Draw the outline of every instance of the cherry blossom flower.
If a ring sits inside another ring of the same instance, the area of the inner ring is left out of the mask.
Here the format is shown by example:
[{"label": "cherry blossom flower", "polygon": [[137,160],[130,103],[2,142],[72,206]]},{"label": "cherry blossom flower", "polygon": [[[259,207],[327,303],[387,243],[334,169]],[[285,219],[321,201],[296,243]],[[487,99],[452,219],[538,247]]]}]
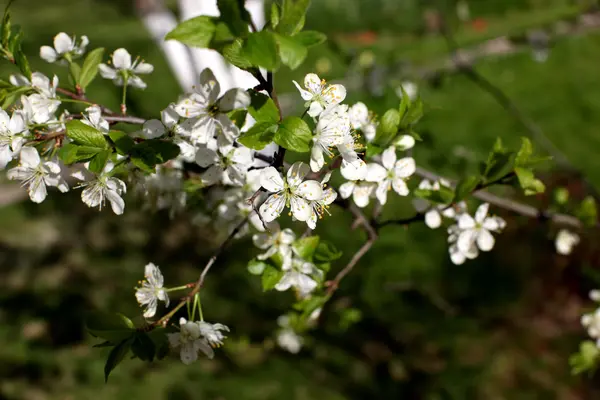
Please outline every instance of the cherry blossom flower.
[{"label": "cherry blossom flower", "polygon": [[269,167],[264,169],[261,176],[261,185],[267,190],[272,193],[262,205],[259,210],[265,222],[270,222],[276,219],[281,213],[286,206],[290,208],[293,216],[300,221],[305,221],[311,217],[312,213],[312,208],[309,202],[323,198],[323,193],[321,183],[313,180],[303,180],[311,169],[304,163],[300,162],[296,162],[289,169],[285,178],[273,167]]},{"label": "cherry blossom flower", "polygon": [[315,265],[300,258],[293,258],[291,263],[282,267],[284,270],[284,274],[280,281],[276,284],[275,289],[278,291],[286,291],[292,287],[297,290],[298,294],[302,297],[305,297],[313,291],[318,285],[311,275],[315,274],[318,270]]},{"label": "cherry blossom flower", "polygon": [[180,349],[180,357],[182,362],[187,365],[191,364],[198,359],[198,352],[201,351],[210,359],[214,358],[214,353],[206,338],[202,337],[202,332],[199,323],[188,321],[184,318],[180,318],[179,323],[180,327],[180,331],[176,333],[169,333],[167,334],[170,346],[174,349]]},{"label": "cherry blossom flower", "polygon": [[[197,322],[200,329],[200,333],[202,337],[206,340],[211,347],[219,347],[223,345],[223,340],[227,337],[223,335],[222,331],[229,332],[229,328],[223,324],[217,323],[213,324],[202,321]],[[209,358],[213,358],[210,355]]]},{"label": "cherry blossom flower", "polygon": [[231,145],[224,145],[216,149],[216,141],[212,140],[206,148],[198,148],[195,157],[197,164],[204,168],[209,168],[202,175],[202,183],[207,186],[221,182],[227,185],[243,185],[245,176],[253,161],[253,155],[250,149],[242,146],[238,147],[234,147]]},{"label": "cherry blossom flower", "polygon": [[89,42],[87,36],[82,36],[78,44],[76,43],[75,37],[71,38],[66,33],[62,32],[54,36],[54,48],[47,46],[42,46],[40,49],[40,57],[50,63],[56,63],[61,65],[65,65],[73,59],[78,57],[85,53],[85,49]]},{"label": "cherry blossom flower", "polygon": [[470,244],[469,248],[467,248],[464,252],[458,247],[457,242],[459,235],[461,231],[457,225],[453,225],[448,228],[448,232],[449,252],[450,258],[453,264],[457,265],[461,265],[468,259],[474,259],[478,256],[479,252],[477,247],[474,242]]},{"label": "cherry blossom flower", "polygon": [[375,137],[377,128],[377,124],[373,115],[368,109],[366,105],[362,102],[358,102],[352,106],[349,110],[350,121],[352,128],[356,130],[360,130],[364,135],[367,142],[371,142]]},{"label": "cherry blossom flower", "polygon": [[147,85],[138,75],[141,74],[148,74],[152,73],[154,69],[152,65],[137,58],[132,63],[131,56],[127,50],[123,48],[118,48],[112,55],[112,63],[113,67],[103,63],[99,65],[99,70],[100,74],[103,78],[112,80],[116,86],[128,85],[140,89],[145,89]]},{"label": "cherry blossom flower", "polygon": [[267,250],[263,253],[258,255],[256,259],[265,260],[277,254],[282,258],[284,266],[291,262],[292,256],[292,244],[296,239],[296,235],[291,229],[287,228],[282,230],[277,222],[272,222],[269,226],[269,231],[253,235],[252,239],[255,246],[263,250]]},{"label": "cherry blossom flower", "polygon": [[17,156],[26,140],[24,136],[29,133],[26,123],[26,118],[22,111],[17,110],[9,117],[7,113],[4,110],[0,109],[0,170],[5,168],[10,161]]},{"label": "cherry blossom flower", "polygon": [[27,187],[28,193],[31,200],[36,203],[40,203],[44,201],[47,196],[47,186],[54,186],[64,193],[69,190],[67,183],[60,175],[61,169],[58,163],[50,161],[42,162],[36,149],[32,147],[23,147],[20,152],[20,165],[9,170],[7,174],[8,178],[12,180],[21,180],[23,186]]},{"label": "cherry blossom flower", "polygon": [[558,232],[555,242],[556,252],[562,255],[567,255],[571,254],[573,247],[577,245],[580,240],[579,235],[576,234],[564,229],[563,229]]},{"label": "cherry blossom flower", "polygon": [[123,181],[112,176],[111,172],[114,166],[110,161],[105,167],[101,174],[95,175],[84,169],[82,169],[72,174],[73,177],[83,182],[78,187],[84,187],[81,197],[83,202],[89,207],[97,207],[101,210],[107,200],[108,200],[114,213],[120,215],[124,213],[125,203],[121,196],[126,193],[127,187]]},{"label": "cherry blossom flower", "polygon": [[242,89],[231,89],[219,98],[220,86],[211,70],[207,68],[200,74],[200,84],[194,87],[194,92],[186,95],[175,106],[175,110],[181,117],[190,118],[188,130],[194,132],[192,136],[194,142],[205,144],[216,135],[220,134],[220,140],[232,143],[239,135],[239,130],[226,114],[232,110],[247,108],[250,103],[250,95]]},{"label": "cherry blossom flower", "polygon": [[383,151],[382,158],[382,165],[376,164],[369,164],[367,174],[365,178],[367,181],[377,183],[376,197],[383,206],[387,200],[387,193],[392,187],[396,193],[402,196],[406,196],[410,193],[405,181],[416,171],[416,167],[414,159],[410,157],[406,157],[396,161],[396,150],[393,146]]},{"label": "cherry blossom flower", "polygon": [[460,251],[465,254],[473,250],[474,243],[482,251],[489,251],[493,248],[495,241],[491,232],[498,232],[502,230],[505,224],[501,218],[497,217],[488,217],[489,203],[483,203],[478,208],[475,214],[474,218],[465,212],[458,217],[458,228],[460,231],[456,243]]},{"label": "cherry blossom flower", "polygon": [[310,217],[306,220],[307,225],[312,229],[315,229],[316,227],[317,220],[322,218],[325,213],[329,213],[328,209],[332,203],[336,200],[337,196],[337,192],[331,187],[326,188],[328,182],[331,176],[331,171],[324,176],[321,182],[323,193],[322,198],[310,202],[310,206],[312,207],[312,213]]},{"label": "cherry blossom flower", "polygon": [[320,79],[316,74],[310,73],[305,76],[304,83],[306,90],[300,87],[300,86],[296,81],[292,81],[298,89],[303,99],[307,101],[306,105],[309,109],[307,114],[315,118],[321,114],[324,110],[333,105],[341,103],[346,98],[346,90],[344,86],[338,84],[332,85],[328,85],[325,81]]},{"label": "cherry blossom flower", "polygon": [[355,181],[364,179],[368,171],[367,165],[359,156],[355,149],[354,139],[350,136],[346,138],[345,142],[337,146],[338,150],[340,153],[342,160],[340,167],[340,172],[345,179]]},{"label": "cherry blossom flower", "polygon": [[157,306],[159,300],[164,301],[167,308],[169,305],[169,299],[168,294],[164,287],[164,279],[159,267],[152,263],[150,263],[145,266],[145,278],[141,283],[142,287],[136,288],[135,296],[138,302],[142,306],[146,306],[143,316],[146,318],[151,318],[156,314]]},{"label": "cherry blossom flower", "polygon": [[376,184],[370,182],[362,181],[349,181],[342,184],[339,188],[340,195],[344,200],[352,196],[354,202],[358,207],[362,208],[366,207],[369,203],[369,199],[373,194],[377,186]]},{"label": "cherry blossom flower", "polygon": [[86,113],[83,114],[83,118],[81,122],[98,130],[108,135],[110,128],[109,124],[102,116],[102,111],[100,107],[96,105],[88,107],[85,110]]},{"label": "cherry blossom flower", "polygon": [[[455,219],[458,213],[462,213],[467,209],[464,201],[454,206],[451,206],[447,204],[438,204],[432,205],[429,201],[419,198],[413,199],[413,204],[416,210],[421,213],[425,211],[425,224],[432,229],[436,229],[440,227],[442,223],[442,217]],[[419,189],[436,191],[440,190],[440,186],[450,187],[450,183],[444,180],[437,181],[432,184],[429,180],[425,179],[419,183]]]},{"label": "cherry blossom flower", "polygon": [[350,119],[347,110],[347,106],[343,105],[331,107],[322,113],[316,128],[316,133],[312,140],[313,144],[311,155],[310,165],[313,172],[317,172],[322,169],[325,164],[324,153],[330,157],[334,156],[331,150],[334,146],[342,145],[350,135]]}]

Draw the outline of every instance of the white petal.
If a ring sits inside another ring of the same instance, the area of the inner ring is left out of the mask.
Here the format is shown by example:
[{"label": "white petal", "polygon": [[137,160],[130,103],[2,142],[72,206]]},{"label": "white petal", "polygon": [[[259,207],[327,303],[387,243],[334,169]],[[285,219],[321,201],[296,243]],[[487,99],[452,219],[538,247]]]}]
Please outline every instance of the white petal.
[{"label": "white petal", "polygon": [[20,156],[21,164],[22,165],[28,168],[35,169],[40,163],[40,159],[39,155],[37,151],[34,147],[28,147],[22,148]]},{"label": "white petal", "polygon": [[485,218],[485,219],[482,224],[482,227],[490,231],[496,231],[500,229],[499,222],[494,218]]},{"label": "white petal", "polygon": [[461,230],[470,229],[474,228],[476,224],[475,220],[468,214],[465,213],[460,215],[457,222],[458,222],[458,226]]},{"label": "white petal", "polygon": [[482,203],[478,208],[475,214],[475,221],[479,223],[483,223],[488,213],[489,207],[489,203]]},{"label": "white petal", "polygon": [[220,182],[223,177],[224,171],[221,167],[216,165],[212,165],[208,170],[203,173],[201,178],[203,184],[207,186],[211,186]]},{"label": "white petal", "polygon": [[195,158],[196,163],[201,167],[206,168],[216,163],[219,159],[218,154],[214,151],[210,149],[206,148],[199,148],[196,153]]},{"label": "white petal", "polygon": [[394,145],[400,150],[407,150],[413,148],[415,144],[415,140],[412,136],[408,135],[401,135],[394,143]]},{"label": "white petal", "polygon": [[345,179],[352,180],[361,180],[365,178],[368,172],[367,164],[361,159],[357,157],[354,161],[350,162],[342,160],[340,168],[340,172]]},{"label": "white petal", "polygon": [[351,182],[346,182],[342,184],[339,188],[340,196],[344,199],[345,199],[349,198],[352,194],[356,186],[355,182],[349,181]]},{"label": "white petal", "polygon": [[473,245],[477,237],[477,232],[471,229],[460,232],[458,237],[457,242],[458,249],[463,253],[469,252]]},{"label": "white petal", "polygon": [[242,109],[247,108],[250,104],[251,99],[247,91],[240,89],[229,89],[218,102],[218,106],[220,111],[225,112],[229,112],[238,109]]},{"label": "white petal", "polygon": [[293,81],[294,85],[296,86],[300,93],[302,98],[307,101],[312,99],[313,98],[313,94],[305,90],[295,81]]},{"label": "white petal", "polygon": [[394,167],[395,176],[399,177],[406,178],[414,174],[416,170],[416,166],[415,161],[412,157],[407,157],[401,159],[397,161]]},{"label": "white petal", "polygon": [[253,161],[252,151],[248,148],[244,147],[239,147],[234,150],[232,156],[231,154],[231,159],[234,163],[239,164],[247,170],[251,165]]},{"label": "white petal", "polygon": [[40,203],[44,201],[47,196],[47,191],[46,186],[43,179],[35,179],[30,185],[28,190],[29,194],[31,200],[36,203]]},{"label": "white petal", "polygon": [[98,66],[100,74],[103,78],[108,79],[115,79],[117,76],[116,70],[106,64],[103,63]]},{"label": "white petal", "polygon": [[174,104],[171,104],[161,112],[161,120],[165,126],[169,129],[171,129],[177,124],[179,119],[179,115],[177,113],[174,108]]},{"label": "white petal", "polygon": [[140,62],[133,70],[134,73],[139,74],[147,74],[152,73],[154,69],[153,65],[144,62]]},{"label": "white petal", "polygon": [[298,186],[292,187],[292,191],[293,195],[299,196],[304,198],[308,200],[317,200],[321,199],[323,195],[322,186],[320,182],[312,180],[308,180],[299,184]]},{"label": "white petal", "polygon": [[112,60],[113,66],[117,69],[123,70],[127,70],[131,68],[132,63],[131,56],[127,50],[123,48],[119,48],[114,52],[112,56]]},{"label": "white petal", "polygon": [[320,94],[322,89],[322,82],[320,78],[315,74],[314,73],[310,73],[305,76],[304,83],[304,85],[311,93],[316,94]]},{"label": "white petal", "polygon": [[12,160],[12,153],[8,145],[1,145],[0,148],[0,170],[4,169],[8,163]]},{"label": "white petal", "polygon": [[111,190],[107,190],[106,193],[106,197],[109,201],[111,206],[111,208],[116,215],[122,215],[124,211],[125,205],[124,201],[119,195],[116,191]]},{"label": "white petal", "polygon": [[278,192],[284,189],[284,182],[282,177],[280,173],[273,167],[267,167],[262,171],[260,179],[261,186],[265,188],[268,192]]},{"label": "white petal", "polygon": [[66,33],[62,32],[61,32],[54,37],[54,47],[56,51],[60,54],[63,54],[72,50],[74,44],[72,40]]},{"label": "white petal", "polygon": [[301,293],[305,295],[311,293],[317,286],[317,282],[308,276],[303,274],[298,274],[297,281],[297,287]]},{"label": "white petal", "polygon": [[149,120],[144,123],[141,133],[143,138],[148,139],[154,139],[162,136],[167,132],[162,122],[158,120],[154,119],[153,120]]},{"label": "white petal", "polygon": [[395,147],[392,146],[385,150],[382,155],[382,163],[384,167],[388,170],[391,170],[396,162],[396,151]]},{"label": "white petal", "polygon": [[285,206],[285,200],[284,196],[275,194],[268,197],[266,201],[261,205],[259,211],[265,222],[270,222],[274,220],[279,217]]},{"label": "white petal", "polygon": [[180,352],[180,356],[181,360],[184,364],[189,365],[196,361],[198,357],[197,351],[193,344],[194,343],[185,343],[181,348]]},{"label": "white petal", "polygon": [[489,251],[493,248],[495,241],[493,236],[488,230],[484,229],[480,229],[478,234],[477,237],[477,245],[481,251]]},{"label": "white petal", "polygon": [[323,111],[324,109],[322,105],[320,103],[316,102],[312,102],[307,113],[308,113],[308,115],[314,118],[318,117]]},{"label": "white petal", "polygon": [[429,210],[425,215],[425,223],[429,228],[434,229],[438,228],[441,226],[442,220],[440,213],[436,210]]},{"label": "white petal", "polygon": [[353,195],[353,199],[356,205],[361,208],[365,207],[369,204],[369,200],[374,188],[374,185],[362,184],[358,184],[354,191]]},{"label": "white petal", "polygon": [[40,49],[40,57],[47,62],[52,63],[53,63],[57,60],[58,56],[57,52],[51,47],[49,46],[42,46]]},{"label": "white petal", "polygon": [[312,148],[311,152],[310,165],[311,169],[313,172],[317,172],[321,170],[325,164],[325,162],[322,148],[318,145],[315,144]]},{"label": "white petal", "polygon": [[372,163],[367,165],[367,172],[365,178],[366,181],[371,182],[380,182],[386,179],[387,174],[387,170],[382,166],[378,164]]},{"label": "white petal", "polygon": [[346,88],[342,85],[336,84],[328,87],[323,94],[324,99],[326,100],[328,104],[333,105],[341,103],[346,97]]},{"label": "white petal", "polygon": [[290,187],[294,187],[301,183],[310,171],[310,167],[306,164],[302,162],[296,162],[291,166],[287,172],[287,182]]},{"label": "white petal", "polygon": [[392,181],[392,186],[394,190],[398,195],[402,196],[406,196],[409,194],[409,190],[407,185],[405,181],[401,178],[395,177]]},{"label": "white petal", "polygon": [[304,199],[296,196],[292,196],[290,200],[290,205],[292,214],[297,220],[302,221],[306,221],[310,217],[312,212],[312,208],[308,202]]},{"label": "white petal", "polygon": [[278,291],[285,291],[289,289],[295,281],[294,273],[290,272],[289,272],[285,274],[284,274],[280,281],[276,284],[274,288]]}]

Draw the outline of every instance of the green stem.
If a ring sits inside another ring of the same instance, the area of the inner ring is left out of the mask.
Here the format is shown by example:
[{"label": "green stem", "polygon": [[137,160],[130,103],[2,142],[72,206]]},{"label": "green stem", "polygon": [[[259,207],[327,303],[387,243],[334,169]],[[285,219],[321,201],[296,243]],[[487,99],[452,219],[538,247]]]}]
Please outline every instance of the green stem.
[{"label": "green stem", "polygon": [[128,81],[128,77],[126,74],[123,78],[123,90],[122,95],[121,110],[124,115],[126,112],[126,98]]},{"label": "green stem", "polygon": [[191,309],[190,311],[190,301],[188,301],[190,300],[186,301],[187,312],[188,316],[188,321],[192,321],[193,319],[193,314],[190,313]]},{"label": "green stem", "polygon": [[64,98],[60,98],[58,99],[62,102],[73,103],[84,104],[90,106],[95,104],[89,101],[74,99]]},{"label": "green stem", "polygon": [[195,296],[195,301],[197,301],[198,305],[198,306],[200,321],[204,321],[203,316],[202,308],[201,304],[200,297],[199,293],[196,293]]},{"label": "green stem", "polygon": [[177,287],[171,288],[164,289],[168,292],[180,290],[189,289],[189,285],[183,285]]}]

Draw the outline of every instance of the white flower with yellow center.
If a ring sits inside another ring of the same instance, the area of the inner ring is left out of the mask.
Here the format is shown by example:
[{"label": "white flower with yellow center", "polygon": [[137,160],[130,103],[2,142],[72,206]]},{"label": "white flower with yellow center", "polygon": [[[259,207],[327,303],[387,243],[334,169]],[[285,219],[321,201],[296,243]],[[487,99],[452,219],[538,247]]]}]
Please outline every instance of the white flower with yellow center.
[{"label": "white flower with yellow center", "polygon": [[312,275],[319,272],[315,265],[300,258],[293,258],[291,264],[283,266],[285,272],[280,281],[275,286],[276,291],[285,291],[293,287],[301,297],[305,297],[315,290],[318,285]]},{"label": "white flower with yellow center", "polygon": [[54,48],[47,46],[42,46],[40,49],[40,57],[50,63],[55,63],[62,65],[66,65],[70,61],[80,56],[84,53],[89,41],[87,37],[82,35],[79,43],[76,42],[75,37],[71,38],[66,33],[62,32],[55,36],[53,42]]},{"label": "white flower with yellow center", "polygon": [[347,110],[347,106],[343,105],[331,107],[322,113],[316,128],[316,133],[312,140],[313,144],[311,155],[310,165],[313,172],[317,172],[321,170],[325,164],[324,154],[330,157],[334,156],[332,150],[334,146],[343,145],[350,137],[350,119]]},{"label": "white flower with yellow center", "polygon": [[237,147],[228,144],[217,147],[216,140],[211,140],[207,147],[197,149],[195,158],[197,165],[209,169],[202,174],[202,183],[207,186],[213,185],[221,182],[227,185],[244,185],[247,172],[253,161],[253,155],[251,150],[243,146]]},{"label": "white flower with yellow center", "polygon": [[331,176],[331,172],[328,172],[324,177],[321,182],[323,193],[322,197],[320,199],[310,202],[312,209],[312,213],[310,217],[306,220],[307,224],[311,229],[315,229],[316,227],[317,220],[322,218],[325,213],[329,214],[328,210],[331,204],[336,200],[337,196],[337,192],[330,187],[326,187],[329,180]]},{"label": "white flower with yellow center", "polygon": [[490,251],[495,244],[495,240],[491,232],[499,232],[505,227],[505,221],[498,217],[488,217],[489,203],[482,203],[478,208],[473,218],[465,212],[458,217],[458,227],[459,231],[456,243],[459,251],[466,254],[473,251],[473,247],[476,243],[477,248],[482,251]]},{"label": "white flower with yellow center", "polygon": [[370,112],[365,104],[360,101],[352,106],[349,110],[349,114],[352,128],[356,130],[360,130],[363,134],[367,142],[371,142],[375,138],[377,127],[373,113]]},{"label": "white flower with yellow center", "polygon": [[262,171],[261,178],[261,185],[268,191],[272,193],[260,207],[259,211],[266,222],[270,222],[278,218],[285,207],[289,207],[294,218],[300,221],[306,221],[312,216],[312,208],[309,202],[321,199],[323,195],[322,187],[320,182],[312,180],[304,180],[310,169],[307,164],[300,162],[296,162],[289,169],[285,178],[273,167],[266,168]]},{"label": "white flower with yellow center", "polygon": [[267,250],[256,258],[260,260],[265,260],[277,254],[280,255],[283,260],[284,264],[291,262],[292,254],[292,245],[296,238],[295,232],[288,228],[282,230],[277,222],[272,222],[269,226],[269,231],[253,235],[253,244],[260,249]]},{"label": "white flower with yellow center", "polygon": [[410,193],[408,187],[405,181],[416,171],[416,165],[414,159],[410,157],[406,157],[399,160],[396,159],[396,149],[392,146],[385,150],[382,155],[382,165],[376,164],[369,164],[367,174],[365,178],[366,181],[377,183],[376,197],[383,206],[387,201],[387,192],[393,188],[396,193],[401,196],[406,196]]},{"label": "white flower with yellow center", "polygon": [[325,80],[321,80],[315,73],[306,74],[304,81],[305,90],[296,81],[292,81],[299,91],[303,99],[307,102],[305,107],[308,107],[308,115],[315,118],[321,114],[325,109],[333,105],[341,103],[346,97],[346,88],[340,84],[328,85]]},{"label": "white flower with yellow center", "polygon": [[187,365],[191,364],[198,359],[198,352],[201,351],[206,354],[209,358],[213,358],[214,353],[211,347],[207,341],[202,335],[201,329],[197,322],[188,321],[184,318],[180,318],[179,322],[180,326],[180,331],[176,333],[168,333],[167,335],[171,348],[180,350],[180,357],[182,362]]},{"label": "white flower with yellow center", "polygon": [[154,67],[150,64],[145,62],[138,57],[132,62],[130,53],[125,48],[119,48],[113,53],[111,58],[112,62],[112,67],[103,63],[99,65],[99,70],[100,74],[103,78],[112,80],[115,85],[120,86],[126,85],[141,89],[145,89],[147,85],[138,75],[143,74],[149,74],[153,72]]},{"label": "white flower with yellow center", "polygon": [[23,145],[27,140],[23,137],[29,133],[27,126],[26,117],[22,111],[16,111],[9,117],[7,113],[4,110],[0,109],[0,170],[4,169],[8,163],[17,157]]},{"label": "white flower with yellow center", "polygon": [[344,200],[352,196],[354,202],[358,207],[362,208],[366,207],[369,203],[370,199],[375,191],[377,185],[373,183],[364,181],[349,181],[342,184],[339,188],[340,195]]},{"label": "white flower with yellow center", "polygon": [[108,162],[101,174],[95,175],[86,170],[78,170],[71,175],[82,182],[78,187],[84,187],[81,197],[83,202],[90,207],[99,207],[101,211],[107,199],[108,200],[114,213],[120,215],[124,213],[125,203],[121,196],[126,193],[127,189],[125,183],[121,180],[112,176],[111,172],[114,166],[112,163]]},{"label": "white flower with yellow center", "polygon": [[146,318],[151,318],[156,314],[157,306],[159,300],[164,301],[167,308],[169,305],[169,299],[168,294],[164,287],[164,279],[158,266],[157,266],[152,263],[145,265],[144,280],[140,282],[142,286],[136,289],[135,297],[141,306],[146,306],[143,316]]}]

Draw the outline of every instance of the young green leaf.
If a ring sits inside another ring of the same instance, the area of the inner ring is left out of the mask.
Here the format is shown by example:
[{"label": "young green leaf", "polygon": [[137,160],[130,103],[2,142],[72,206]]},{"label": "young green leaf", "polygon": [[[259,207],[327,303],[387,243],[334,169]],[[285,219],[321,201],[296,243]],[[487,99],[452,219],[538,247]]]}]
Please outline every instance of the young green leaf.
[{"label": "young green leaf", "polygon": [[128,154],[135,145],[134,141],[127,133],[120,131],[110,131],[109,136],[111,140],[114,144],[116,149],[119,154],[124,155]]},{"label": "young green leaf", "polygon": [[597,217],[598,219],[596,202],[592,196],[587,196],[582,202],[577,210],[576,214],[579,219],[587,226],[594,227],[597,223]]},{"label": "young green leaf", "polygon": [[98,130],[78,120],[72,120],[66,123],[66,135],[73,141],[78,144],[95,148],[104,149],[108,147],[108,143],[105,138],[104,134]]},{"label": "young green leaf", "polygon": [[248,32],[248,17],[243,6],[244,2],[237,0],[217,0],[217,3],[220,15],[220,19],[229,27],[234,36],[245,36]]},{"label": "young green leaf", "polygon": [[111,155],[111,151],[107,150],[102,150],[95,155],[91,160],[89,164],[88,168],[91,172],[98,173],[102,172],[110,155]]},{"label": "young green leaf", "polygon": [[86,319],[86,327],[89,333],[94,336],[113,342],[118,342],[132,336],[135,332],[135,328],[131,320],[121,314],[113,314],[97,312],[89,313]]},{"label": "young green leaf", "polygon": [[399,111],[395,109],[389,109],[383,116],[380,121],[375,139],[376,144],[384,147],[396,136],[401,120]]},{"label": "young green leaf", "polygon": [[262,150],[266,146],[272,142],[279,125],[268,122],[261,122],[256,124],[246,132],[241,135],[237,140],[240,143],[249,148],[256,150]]},{"label": "young green leaf", "polygon": [[233,65],[237,67],[243,69],[248,69],[252,67],[252,63],[247,58],[243,48],[244,46],[244,41],[240,38],[236,38],[233,42],[229,43],[222,48],[221,53],[225,59]]},{"label": "young green leaf", "polygon": [[2,21],[1,34],[1,42],[2,48],[7,49],[10,37],[11,31],[11,17],[9,11],[11,5],[13,0],[10,0],[6,6],[4,12]]},{"label": "young green leaf", "polygon": [[165,40],[176,40],[191,47],[208,48],[215,33],[216,27],[214,20],[214,18],[206,16],[199,16],[179,23],[176,27],[165,36]]},{"label": "young green leaf", "polygon": [[19,44],[16,51],[14,52],[15,62],[19,69],[22,74],[29,79],[31,79],[32,75],[28,60],[25,54],[21,49],[21,48],[20,44]]},{"label": "young green leaf", "polygon": [[243,109],[239,109],[231,112],[227,115],[234,124],[235,124],[238,129],[242,129],[245,123],[248,112],[248,111]]},{"label": "young green leaf", "polygon": [[273,100],[268,96],[259,92],[254,91],[250,91],[251,101],[248,111],[252,117],[256,120],[257,123],[264,122],[268,122],[274,124],[278,122],[280,117],[278,109]]},{"label": "young green leaf", "polygon": [[278,23],[279,25],[280,13],[279,8],[277,4],[272,2],[271,7],[270,18],[271,26],[273,29],[277,28]]},{"label": "young green leaf", "polygon": [[317,263],[328,263],[335,260],[339,259],[342,255],[342,251],[338,250],[333,244],[327,241],[320,241],[313,255],[313,260]]},{"label": "young green leaf", "polygon": [[255,259],[253,259],[248,263],[247,268],[249,273],[253,275],[262,275],[264,271],[269,265],[263,261],[262,261]]},{"label": "young green leaf", "polygon": [[490,182],[496,181],[508,175],[513,171],[514,165],[515,153],[505,153],[493,152],[488,159],[486,166],[484,175],[487,181]]},{"label": "young green leaf", "polygon": [[475,190],[481,181],[481,178],[477,176],[469,176],[460,180],[457,185],[455,191],[455,195],[453,201],[456,202],[463,200]]},{"label": "young green leaf", "polygon": [[281,16],[276,31],[281,34],[289,36],[294,35],[301,31],[304,25],[306,12],[310,3],[310,0],[284,0],[282,5]]},{"label": "young green leaf", "polygon": [[310,152],[310,143],[312,139],[312,134],[310,129],[305,121],[298,117],[292,116],[293,117],[288,117],[283,120],[274,136],[274,142],[288,150],[302,153],[303,152]]},{"label": "young green leaf", "polygon": [[298,256],[308,261],[312,261],[313,257],[318,245],[320,240],[319,236],[315,235],[296,240],[292,246]]},{"label": "young green leaf", "polygon": [[327,36],[321,32],[315,31],[303,31],[293,36],[296,41],[303,45],[307,47],[311,47],[319,45],[323,43],[327,40]]},{"label": "young green leaf", "polygon": [[308,48],[297,40],[296,41],[296,36],[292,37],[278,35],[276,36],[279,47],[279,53],[282,63],[293,70],[300,66],[304,61],[308,54]]},{"label": "young green leaf", "polygon": [[84,61],[79,77],[79,84],[82,90],[83,90],[93,81],[96,76],[98,72],[98,67],[102,60],[104,52],[104,48],[98,48],[89,52]]},{"label": "young green leaf", "polygon": [[262,274],[262,279],[261,279],[263,291],[267,291],[273,289],[281,279],[283,276],[283,271],[277,269],[269,265],[265,267],[265,268]]},{"label": "young green leaf", "polygon": [[515,167],[514,171],[517,176],[520,185],[524,192],[526,196],[533,195],[545,192],[545,186],[540,180],[536,179],[534,174],[532,170],[527,168],[519,167]]},{"label": "young green leaf", "polygon": [[113,348],[109,354],[104,368],[105,378],[106,383],[110,374],[114,369],[125,357],[129,351],[135,338],[131,337],[123,340]]},{"label": "young green leaf", "polygon": [[278,50],[276,41],[272,32],[265,31],[251,33],[244,44],[243,53],[247,59],[253,66],[262,67],[270,71],[277,70],[279,63]]},{"label": "young green leaf", "polygon": [[402,118],[401,127],[405,128],[415,124],[420,120],[423,115],[423,104],[420,98],[412,102],[410,106]]}]

